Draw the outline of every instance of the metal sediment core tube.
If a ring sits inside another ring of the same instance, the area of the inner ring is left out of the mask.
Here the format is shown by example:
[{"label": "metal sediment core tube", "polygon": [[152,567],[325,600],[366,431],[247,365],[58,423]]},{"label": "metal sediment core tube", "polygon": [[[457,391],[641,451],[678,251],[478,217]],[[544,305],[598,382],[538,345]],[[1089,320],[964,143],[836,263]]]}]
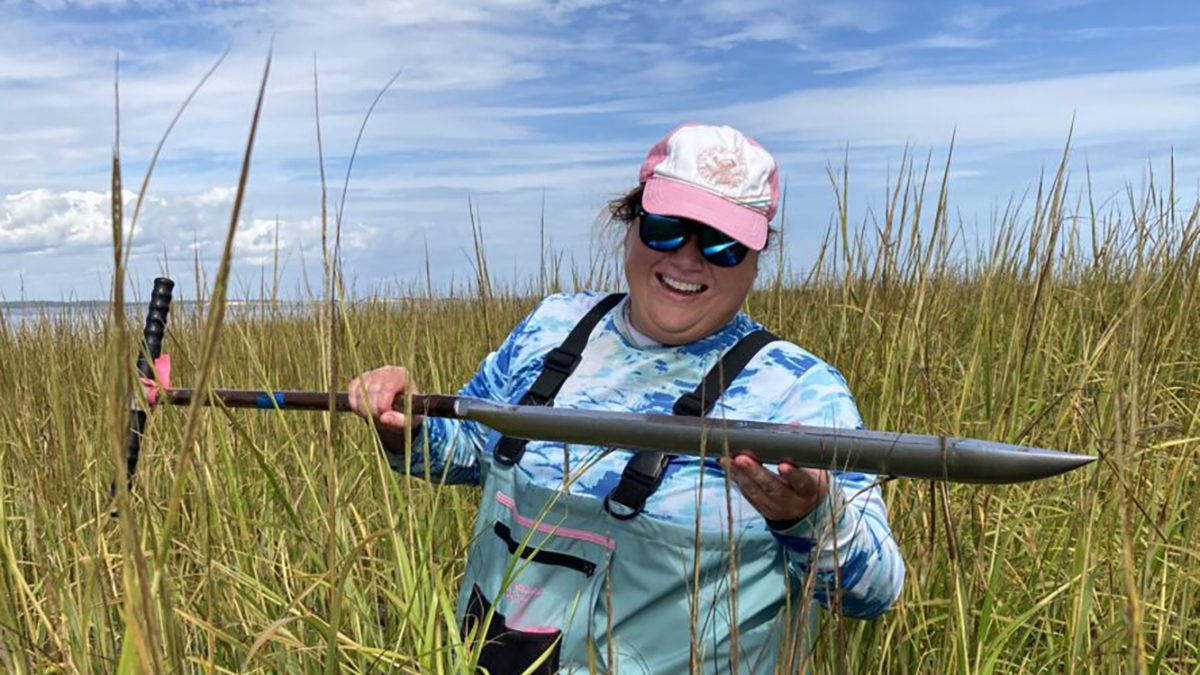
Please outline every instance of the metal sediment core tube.
[{"label": "metal sediment core tube", "polygon": [[995,484],[1023,482],[1059,474],[1095,461],[1093,457],[981,440],[901,433],[772,424],[746,421],[508,405],[462,397],[454,406],[459,416],[479,421],[511,437],[642,450],[655,450],[695,456],[716,456],[747,451],[766,464],[789,462],[797,466],[966,483]]}]

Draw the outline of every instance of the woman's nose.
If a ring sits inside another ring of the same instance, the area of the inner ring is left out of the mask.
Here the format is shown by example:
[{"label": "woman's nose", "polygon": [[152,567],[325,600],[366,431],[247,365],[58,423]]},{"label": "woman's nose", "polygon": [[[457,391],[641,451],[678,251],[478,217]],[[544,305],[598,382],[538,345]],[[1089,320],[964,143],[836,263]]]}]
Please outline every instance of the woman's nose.
[{"label": "woman's nose", "polygon": [[689,236],[682,246],[671,254],[676,262],[687,269],[700,269],[706,262],[702,255],[698,238],[694,234]]}]

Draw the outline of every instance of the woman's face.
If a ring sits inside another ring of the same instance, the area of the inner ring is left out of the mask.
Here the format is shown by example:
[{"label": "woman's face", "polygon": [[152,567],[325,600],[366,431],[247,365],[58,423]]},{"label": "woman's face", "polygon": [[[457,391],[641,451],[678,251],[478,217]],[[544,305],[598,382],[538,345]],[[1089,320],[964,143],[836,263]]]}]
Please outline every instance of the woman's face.
[{"label": "woman's face", "polygon": [[648,337],[664,344],[675,345],[689,343],[715,333],[728,323],[740,308],[756,277],[759,252],[751,250],[739,265],[732,267],[717,267],[704,259],[693,235],[680,249],[670,252],[654,251],[641,242],[636,221],[627,230],[625,245],[625,271],[631,299],[630,315],[634,328]]}]

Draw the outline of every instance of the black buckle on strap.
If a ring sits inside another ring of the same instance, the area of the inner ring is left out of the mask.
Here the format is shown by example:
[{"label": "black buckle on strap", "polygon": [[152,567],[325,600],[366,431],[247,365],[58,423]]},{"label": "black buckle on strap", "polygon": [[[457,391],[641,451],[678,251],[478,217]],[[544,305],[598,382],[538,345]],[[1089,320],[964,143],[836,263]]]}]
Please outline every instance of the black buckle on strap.
[{"label": "black buckle on strap", "polygon": [[[619,482],[605,497],[604,509],[617,520],[630,520],[642,512],[648,499],[659,487],[664,477],[666,468],[672,456],[661,452],[637,454],[626,466]],[[616,510],[613,506],[614,502],[627,510]]]},{"label": "black buckle on strap", "polygon": [[527,440],[507,436],[503,436],[498,440],[494,450],[494,458],[502,465],[507,466],[511,466],[517,463],[521,458],[524,452]]},{"label": "black buckle on strap", "polygon": [[544,364],[544,369],[552,370],[566,376],[570,375],[581,358],[580,355],[563,349],[559,346],[546,353]]},{"label": "black buckle on strap", "polygon": [[572,372],[581,359],[580,355],[564,349],[560,347],[556,347],[547,353],[544,359],[543,370],[522,399],[521,404],[543,406],[550,405],[562,384]]},{"label": "black buckle on strap", "polygon": [[694,392],[689,392],[677,400],[673,407],[673,413],[680,416],[699,417],[704,416],[704,401]]}]

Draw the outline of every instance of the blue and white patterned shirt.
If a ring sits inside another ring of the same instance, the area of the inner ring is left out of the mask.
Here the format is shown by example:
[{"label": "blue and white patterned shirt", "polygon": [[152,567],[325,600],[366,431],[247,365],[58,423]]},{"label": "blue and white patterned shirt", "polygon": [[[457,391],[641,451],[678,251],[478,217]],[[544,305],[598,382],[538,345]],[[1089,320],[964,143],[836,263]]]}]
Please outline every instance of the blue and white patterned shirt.
[{"label": "blue and white patterned shirt", "polygon": [[[869,619],[883,613],[898,597],[905,574],[904,564],[890,530],[875,476],[835,471],[829,497],[815,511],[785,531],[774,531],[733,485],[729,500],[723,472],[716,460],[682,456],[672,459],[656,492],[648,499],[642,517],[708,530],[742,530],[771,531],[784,548],[791,572],[802,581],[815,574],[815,597],[823,603],[840,586],[843,613]],[[693,390],[725,351],[760,326],[742,312],[717,333],[686,345],[668,346],[652,342],[634,331],[627,320],[627,298],[605,316],[593,331],[578,366],[556,395],[554,407],[669,414],[677,398]],[[708,417],[859,429],[863,424],[844,378],[836,369],[794,344],[777,340],[758,352],[719,400]],[[560,345],[577,322],[604,296],[596,293],[550,295],[514,329],[498,350],[488,355],[460,395],[510,403],[517,403],[540,373],[545,353]],[[585,446],[530,441],[518,468],[536,484],[602,500],[616,486],[632,453]],[[410,462],[404,455],[388,453],[393,468],[415,475],[429,474],[455,484],[479,484],[481,452],[490,452],[497,435],[479,423],[427,417],[428,453],[416,449]],[[836,530],[829,529],[835,512],[838,516]]]}]

